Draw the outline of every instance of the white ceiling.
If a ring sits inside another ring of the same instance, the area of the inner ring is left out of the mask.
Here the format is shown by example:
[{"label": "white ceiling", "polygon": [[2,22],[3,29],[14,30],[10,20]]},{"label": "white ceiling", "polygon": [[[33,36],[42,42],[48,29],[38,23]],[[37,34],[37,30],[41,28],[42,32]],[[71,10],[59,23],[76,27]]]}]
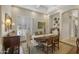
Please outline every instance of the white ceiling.
[{"label": "white ceiling", "polygon": [[[51,12],[51,11],[55,11],[55,10],[67,7],[69,7],[70,9],[71,5],[16,5],[19,7],[31,10],[36,11],[38,12],[47,14]],[[72,7],[73,7],[73,6],[72,5]]]},{"label": "white ceiling", "polygon": [[59,7],[59,5],[16,5],[19,7],[31,10],[39,12],[44,13],[46,14],[52,10],[53,10]]}]

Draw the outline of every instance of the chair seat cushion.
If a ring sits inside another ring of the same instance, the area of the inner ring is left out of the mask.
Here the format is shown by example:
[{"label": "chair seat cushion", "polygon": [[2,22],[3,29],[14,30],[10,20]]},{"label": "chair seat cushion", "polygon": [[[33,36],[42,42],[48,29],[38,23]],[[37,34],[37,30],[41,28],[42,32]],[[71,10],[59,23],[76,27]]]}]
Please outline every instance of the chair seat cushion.
[{"label": "chair seat cushion", "polygon": [[48,47],[53,45],[51,44],[47,45],[49,44],[46,43],[43,43],[44,46],[48,46]]}]

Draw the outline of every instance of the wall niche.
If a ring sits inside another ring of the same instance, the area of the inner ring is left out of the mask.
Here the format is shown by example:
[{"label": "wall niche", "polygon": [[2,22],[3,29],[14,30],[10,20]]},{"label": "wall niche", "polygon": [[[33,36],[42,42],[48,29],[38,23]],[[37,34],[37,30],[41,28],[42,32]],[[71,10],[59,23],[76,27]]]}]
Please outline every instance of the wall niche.
[{"label": "wall niche", "polygon": [[50,26],[50,32],[52,32],[52,29],[56,28],[60,29],[60,13],[55,13],[57,14],[50,15],[50,24],[49,22]]}]

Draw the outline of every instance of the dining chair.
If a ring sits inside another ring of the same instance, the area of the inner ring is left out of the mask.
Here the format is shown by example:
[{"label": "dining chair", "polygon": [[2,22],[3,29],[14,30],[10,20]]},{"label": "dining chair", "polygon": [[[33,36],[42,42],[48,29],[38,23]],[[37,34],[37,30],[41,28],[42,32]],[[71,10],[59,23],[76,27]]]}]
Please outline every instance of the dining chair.
[{"label": "dining chair", "polygon": [[57,48],[58,50],[59,48],[59,36],[57,36],[53,37],[53,38],[54,50]]},{"label": "dining chair", "polygon": [[[53,45],[53,41],[52,37],[47,37],[46,40],[47,41],[43,43],[43,51],[47,53],[49,53],[50,50],[50,48],[53,54],[53,49],[54,49]],[[45,50],[46,48],[46,52]]]},{"label": "dining chair", "polygon": [[[56,28],[57,32],[55,36],[53,38],[54,44],[54,48],[55,46],[54,51],[57,47],[59,50],[59,42],[60,36],[60,32],[59,28]],[[55,29],[54,28],[54,30],[55,30]]]},{"label": "dining chair", "polygon": [[76,42],[77,48],[76,53],[79,53],[79,38],[77,38]]},{"label": "dining chair", "polygon": [[39,38],[35,38],[35,39],[38,44],[38,45],[35,47],[40,49],[43,50],[43,43],[47,42],[45,41],[45,37],[41,37]]}]

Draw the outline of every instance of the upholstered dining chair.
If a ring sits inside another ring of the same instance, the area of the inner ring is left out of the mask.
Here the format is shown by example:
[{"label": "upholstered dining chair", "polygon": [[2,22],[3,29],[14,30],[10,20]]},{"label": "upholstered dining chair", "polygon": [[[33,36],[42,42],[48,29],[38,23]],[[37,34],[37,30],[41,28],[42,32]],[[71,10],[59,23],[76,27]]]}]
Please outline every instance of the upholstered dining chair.
[{"label": "upholstered dining chair", "polygon": [[20,50],[20,36],[9,36],[7,37],[3,37],[3,52],[6,54],[19,54]]},{"label": "upholstered dining chair", "polygon": [[57,36],[53,37],[53,38],[54,50],[57,48],[59,49],[59,36]]},{"label": "upholstered dining chair", "polygon": [[[49,53],[50,50],[50,48],[53,54],[53,49],[54,49],[53,45],[53,41],[52,37],[48,37],[47,36],[46,41],[47,42],[43,43],[43,51],[47,53]],[[46,52],[45,50],[46,48]]]},{"label": "upholstered dining chair", "polygon": [[57,28],[53,29],[57,31],[53,32],[53,33],[55,36],[53,38],[54,48],[55,46],[54,51],[57,47],[59,50],[59,45],[60,33],[59,28]]},{"label": "upholstered dining chair", "polygon": [[35,38],[35,39],[38,44],[37,46],[36,44],[36,48],[38,48],[42,50],[43,50],[43,43],[45,43],[46,42],[45,37],[41,37],[39,38]]},{"label": "upholstered dining chair", "polygon": [[79,38],[77,38],[76,42],[77,48],[76,53],[79,53]]}]

